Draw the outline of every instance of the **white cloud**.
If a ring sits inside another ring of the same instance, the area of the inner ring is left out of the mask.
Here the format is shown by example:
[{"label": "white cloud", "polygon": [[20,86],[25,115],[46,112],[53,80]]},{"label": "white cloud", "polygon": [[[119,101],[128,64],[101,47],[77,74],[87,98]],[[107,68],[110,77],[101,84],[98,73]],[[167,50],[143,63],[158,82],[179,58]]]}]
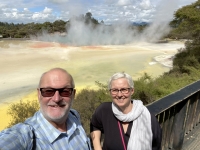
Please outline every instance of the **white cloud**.
[{"label": "white cloud", "polygon": [[30,10],[28,8],[24,8],[24,11],[27,12]]},{"label": "white cloud", "polygon": [[126,5],[130,5],[131,4],[131,0],[120,0],[116,3],[119,5],[123,5],[121,6]]},{"label": "white cloud", "polygon": [[50,8],[44,7],[46,8],[42,11],[46,14],[53,12],[52,11],[52,9]]},{"label": "white cloud", "polygon": [[50,2],[60,4],[65,3],[70,1],[68,0],[47,0]]},{"label": "white cloud", "polygon": [[[47,20],[52,22],[59,18],[66,21],[71,18],[71,16],[77,15],[84,14],[89,11],[92,13],[93,17],[100,21],[102,20],[106,23],[111,23],[115,21],[125,20],[130,21],[152,21],[153,17],[154,16],[158,6],[166,0],[42,0],[44,1],[38,0],[34,0],[30,1],[24,0],[11,0],[7,1],[3,0],[0,0],[0,17],[2,22],[26,23],[31,22],[44,22]],[[173,10],[172,12],[172,7],[177,9],[181,6],[190,4],[197,0],[173,0],[176,1],[178,6],[174,6],[168,7],[169,1],[164,8],[169,8],[168,12],[161,12],[172,16]],[[18,13],[12,13],[16,11]],[[48,14],[48,19],[47,17]]]},{"label": "white cloud", "polygon": [[12,9],[13,12],[17,12],[18,10],[15,8]]},{"label": "white cloud", "polygon": [[151,7],[151,5],[150,0],[144,0],[139,4],[142,10],[143,9],[150,9]]}]

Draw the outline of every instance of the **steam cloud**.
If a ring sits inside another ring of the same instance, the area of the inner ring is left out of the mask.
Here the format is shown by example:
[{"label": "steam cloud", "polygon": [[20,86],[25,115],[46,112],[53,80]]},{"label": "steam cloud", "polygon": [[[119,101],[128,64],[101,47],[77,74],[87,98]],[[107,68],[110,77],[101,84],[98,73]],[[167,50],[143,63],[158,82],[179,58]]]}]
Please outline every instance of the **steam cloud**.
[{"label": "steam cloud", "polygon": [[[114,24],[110,25],[101,25],[97,26],[93,31],[91,25],[86,25],[82,22],[77,20],[72,20],[70,21],[71,27],[67,30],[67,34],[65,36],[61,36],[58,34],[50,35],[44,32],[43,35],[39,36],[37,39],[46,41],[63,43],[71,45],[119,45],[137,42],[154,42],[158,40],[165,35],[170,31],[170,29],[168,25],[170,21],[171,19],[172,21],[174,11],[177,9],[178,5],[177,1],[171,0],[162,0],[162,4],[161,2],[156,9],[154,16],[151,23],[149,27],[145,29],[142,33],[138,33],[136,30],[130,29],[130,22],[124,21],[125,20],[120,20]],[[147,0],[143,0],[143,1],[139,4],[149,8],[150,2],[151,1]],[[129,0],[127,1],[123,1],[123,6],[126,3],[134,2],[134,0]],[[122,4],[122,0],[118,2],[118,3]],[[61,2],[65,0],[60,1]]]}]

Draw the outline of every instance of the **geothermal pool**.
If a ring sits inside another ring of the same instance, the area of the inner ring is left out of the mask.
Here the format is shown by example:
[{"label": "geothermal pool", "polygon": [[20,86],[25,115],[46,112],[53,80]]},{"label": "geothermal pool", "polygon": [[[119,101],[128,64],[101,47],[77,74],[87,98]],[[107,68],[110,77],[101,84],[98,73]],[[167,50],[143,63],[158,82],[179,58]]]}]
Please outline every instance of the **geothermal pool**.
[{"label": "geothermal pool", "polygon": [[[27,40],[0,40],[0,66],[1,70],[0,77],[0,104],[20,98],[25,94],[36,89],[40,75],[45,71],[53,67],[62,67],[68,70],[74,78],[76,86],[79,89],[87,87],[93,88],[95,85],[95,81],[99,81],[103,83],[106,83],[109,77],[116,72],[124,71],[131,75],[135,80],[145,72],[154,77],[161,75],[164,72],[169,71],[170,68],[163,65],[162,63],[164,59],[177,53],[177,49],[185,45],[181,42],[157,43],[138,43],[123,45],[90,46],[82,46],[78,47],[65,45],[64,44],[43,42]],[[163,58],[157,63],[154,58]]]},{"label": "geothermal pool", "polygon": [[95,88],[95,81],[99,81],[102,83],[106,83],[109,77],[116,72],[124,71],[129,74],[135,79],[141,77],[145,71],[146,72],[153,77],[157,77],[165,72],[170,70],[170,64],[172,63],[170,57],[177,53],[178,48],[185,47],[182,42],[156,43],[138,43],[123,45],[90,46],[79,46],[81,47],[69,46],[64,44],[43,42],[27,40],[0,40],[0,66],[1,70],[0,75],[0,120],[4,120],[0,125],[0,130],[4,129],[7,126],[11,116],[6,114],[10,104],[15,101],[24,100],[37,99],[36,90],[41,74],[51,68],[56,67],[61,67],[66,69],[71,73],[74,78],[77,90],[77,92],[81,89],[86,87]]}]

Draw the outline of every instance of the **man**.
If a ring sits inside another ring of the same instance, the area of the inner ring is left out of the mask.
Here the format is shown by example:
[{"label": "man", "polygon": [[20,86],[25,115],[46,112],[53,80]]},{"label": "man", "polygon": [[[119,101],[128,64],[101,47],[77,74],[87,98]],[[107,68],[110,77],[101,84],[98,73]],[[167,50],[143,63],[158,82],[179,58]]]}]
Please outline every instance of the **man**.
[{"label": "man", "polygon": [[91,149],[90,142],[82,126],[80,121],[80,117],[76,111],[70,108],[76,92],[73,78],[66,70],[59,68],[54,68],[44,73],[41,77],[37,91],[38,91],[38,98],[40,106],[40,110],[34,114],[34,116],[28,119],[24,123],[20,123],[10,128],[3,130],[0,134],[0,150],[29,150],[34,149],[47,150],[87,150]]}]

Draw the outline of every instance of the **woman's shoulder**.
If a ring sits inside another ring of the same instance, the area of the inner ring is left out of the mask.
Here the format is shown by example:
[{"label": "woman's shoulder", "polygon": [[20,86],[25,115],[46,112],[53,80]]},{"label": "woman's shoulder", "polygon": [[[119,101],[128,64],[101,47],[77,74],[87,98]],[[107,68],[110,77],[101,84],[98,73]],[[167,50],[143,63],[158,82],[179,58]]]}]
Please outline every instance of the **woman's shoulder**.
[{"label": "woman's shoulder", "polygon": [[112,105],[112,102],[103,102],[105,103],[101,103],[98,107],[98,109],[110,109]]},{"label": "woman's shoulder", "polygon": [[102,113],[100,114],[104,113],[107,113],[111,111],[112,111],[112,102],[103,102],[105,103],[101,103],[96,109],[95,112],[98,113]]}]

